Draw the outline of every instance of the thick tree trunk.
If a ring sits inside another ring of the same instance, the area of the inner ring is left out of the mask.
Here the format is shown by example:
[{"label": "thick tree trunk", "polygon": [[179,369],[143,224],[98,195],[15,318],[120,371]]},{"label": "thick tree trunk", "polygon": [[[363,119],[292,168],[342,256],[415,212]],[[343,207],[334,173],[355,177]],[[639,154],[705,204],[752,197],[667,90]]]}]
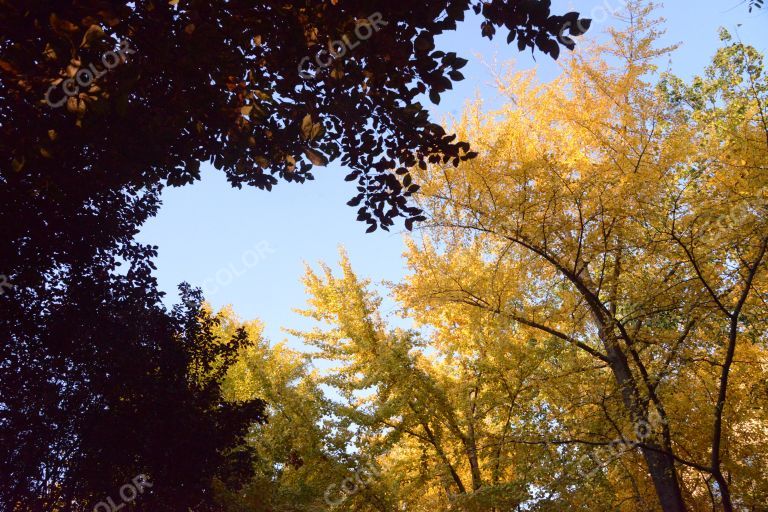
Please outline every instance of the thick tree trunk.
[{"label": "thick tree trunk", "polygon": [[642,452],[648,466],[649,470],[659,501],[664,512],[683,512],[686,510],[674,463],[672,456],[657,450],[661,450],[661,446],[652,445],[648,448],[643,448]]},{"label": "thick tree trunk", "polygon": [[474,419],[475,410],[474,403],[471,409],[471,415],[468,423],[468,437],[465,442],[465,447],[470,466],[473,490],[478,490],[482,485],[482,477],[478,459],[476,441],[474,424],[475,418]]},{"label": "thick tree trunk", "polygon": [[[661,447],[651,442],[641,449],[649,470],[663,512],[685,512],[686,509],[672,456],[663,452]],[[619,346],[618,341],[613,335],[610,328],[603,324],[600,330],[600,336],[609,358],[611,362],[610,366],[617,383],[620,387],[623,402],[634,422],[644,422],[648,424],[647,408],[643,406],[635,379],[632,373],[626,356]]]},{"label": "thick tree trunk", "polygon": [[721,497],[723,509],[723,512],[733,512],[733,508],[729,485],[727,481],[719,469],[714,473],[714,477],[718,485]]},{"label": "thick tree trunk", "polygon": [[473,442],[467,449],[466,451],[470,466],[472,480],[472,484],[473,490],[478,490],[482,485],[482,479],[481,475],[480,468],[477,456],[477,451]]}]

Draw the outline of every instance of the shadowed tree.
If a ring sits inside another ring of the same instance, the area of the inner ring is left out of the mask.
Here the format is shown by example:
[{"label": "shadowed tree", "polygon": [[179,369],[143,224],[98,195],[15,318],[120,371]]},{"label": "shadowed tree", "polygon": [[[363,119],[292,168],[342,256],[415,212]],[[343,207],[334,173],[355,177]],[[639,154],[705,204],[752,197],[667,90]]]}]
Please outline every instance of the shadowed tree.
[{"label": "shadowed tree", "polygon": [[213,479],[235,489],[253,474],[254,452],[243,443],[250,426],[265,421],[263,401],[256,399],[226,403],[219,385],[238,351],[251,341],[242,329],[225,338],[216,335],[217,320],[200,308],[200,294],[182,286],[183,303],[169,312],[151,300],[141,282],[143,271],[127,277],[108,278],[102,273],[80,273],[63,293],[58,294],[32,326],[22,312],[11,310],[12,322],[3,317],[0,387],[0,509],[18,511],[89,511],[110,497],[119,504],[118,489],[143,474],[150,485],[135,501],[136,510],[175,511],[209,504]]},{"label": "shadowed tree", "polygon": [[[359,181],[359,194],[349,203],[360,207],[359,218],[373,226],[389,227],[399,215],[411,222],[420,212],[405,200],[416,189],[405,169],[419,162],[466,159],[470,149],[432,122],[416,96],[427,93],[433,102],[461,76],[464,59],[435,49],[434,37],[455,27],[470,7],[484,16],[483,34],[489,38],[502,26],[520,49],[536,48],[556,58],[560,50],[556,37],[567,26],[572,35],[589,26],[574,13],[551,15],[548,2],[495,1],[482,3],[468,0],[413,2],[350,1],[262,2],[236,1],[164,1],[112,2],[82,0],[69,2],[3,2],[0,6],[0,131],[0,166],[3,200],[0,215],[7,229],[0,259],[4,272],[26,282],[26,276],[15,276],[25,263],[39,269],[80,257],[79,252],[114,246],[132,233],[131,216],[140,194],[144,205],[156,203],[155,188],[161,184],[180,185],[198,180],[200,162],[209,162],[225,173],[233,186],[251,185],[268,190],[280,180],[301,182],[312,177],[311,167],[336,159],[352,170],[346,179]],[[354,46],[342,55],[340,45]]]}]

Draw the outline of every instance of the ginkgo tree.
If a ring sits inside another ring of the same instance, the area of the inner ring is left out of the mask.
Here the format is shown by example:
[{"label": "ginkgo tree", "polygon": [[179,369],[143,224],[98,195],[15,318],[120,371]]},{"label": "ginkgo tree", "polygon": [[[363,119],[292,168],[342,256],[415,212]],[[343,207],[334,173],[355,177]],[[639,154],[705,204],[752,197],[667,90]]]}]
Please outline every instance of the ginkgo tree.
[{"label": "ginkgo tree", "polygon": [[236,361],[229,367],[222,388],[225,399],[235,403],[249,402],[260,396],[267,404],[268,423],[252,423],[246,444],[256,455],[253,478],[244,486],[238,489],[221,480],[214,489],[218,507],[229,512],[260,510],[324,510],[327,506],[325,499],[326,489],[347,477],[351,463],[347,460],[346,453],[352,436],[333,418],[331,405],[319,386],[317,372],[310,368],[305,354],[287,347],[284,343],[271,344],[263,335],[263,324],[258,321],[241,321],[230,307],[225,307],[214,315],[219,321],[218,335],[225,340],[242,328],[252,343],[239,349]]},{"label": "ginkgo tree", "polygon": [[[638,424],[654,427],[619,463],[640,454],[643,465],[634,469],[635,490],[627,489],[628,500],[647,500],[642,489],[652,485],[661,510],[751,510],[767,501],[768,484],[758,468],[765,465],[766,428],[765,391],[759,383],[766,370],[765,348],[768,151],[768,89],[759,53],[722,33],[724,44],[705,73],[688,84],[670,75],[659,75],[655,64],[674,50],[657,45],[660,34],[651,4],[630,4],[626,30],[613,30],[610,42],[570,59],[560,78],[549,84],[538,84],[531,73],[518,73],[502,83],[503,91],[516,100],[499,112],[486,113],[476,104],[465,113],[456,131],[481,152],[478,159],[457,166],[435,164],[419,172],[422,205],[430,216],[421,244],[413,244],[408,256],[413,273],[400,292],[406,304],[433,317],[460,306],[540,332],[593,362],[595,368],[584,375],[585,383],[573,391],[571,410],[564,418],[552,406],[549,422],[566,428],[555,442],[565,447],[610,444],[604,433],[573,422],[573,416],[603,414],[600,422],[617,440],[630,440]],[[607,470],[608,483],[619,484],[620,475]]]},{"label": "ginkgo tree", "polygon": [[[546,450],[523,450],[508,441],[520,430],[518,424],[528,422],[523,402],[531,407],[538,402],[534,373],[546,356],[544,346],[530,351],[526,341],[518,345],[507,343],[510,334],[504,325],[493,324],[478,326],[469,315],[456,321],[451,332],[436,330],[430,334],[388,326],[380,310],[381,299],[370,288],[368,282],[357,278],[345,253],[341,257],[342,276],[337,277],[327,265],[320,274],[308,269],[304,279],[310,298],[310,308],[301,312],[329,327],[294,333],[319,350],[312,357],[337,362],[322,381],[333,387],[341,398],[334,412],[340,418],[348,418],[357,430],[356,450],[376,460],[382,467],[382,475],[346,501],[351,510],[444,510],[453,507],[464,510],[512,509],[530,498],[529,485],[535,471],[529,471]],[[478,352],[475,342],[483,346]]]}]

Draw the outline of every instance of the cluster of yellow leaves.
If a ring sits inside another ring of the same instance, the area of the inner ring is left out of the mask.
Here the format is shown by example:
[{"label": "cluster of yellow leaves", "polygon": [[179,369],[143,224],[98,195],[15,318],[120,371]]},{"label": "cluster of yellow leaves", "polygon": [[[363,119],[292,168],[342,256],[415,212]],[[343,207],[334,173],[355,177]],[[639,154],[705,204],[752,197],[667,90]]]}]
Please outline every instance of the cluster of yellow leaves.
[{"label": "cluster of yellow leaves", "polygon": [[[563,428],[571,439],[630,438],[633,426],[652,410],[662,410],[668,429],[659,429],[652,438],[658,449],[677,455],[682,498],[695,511],[719,506],[717,472],[729,482],[740,506],[763,504],[768,500],[768,479],[757,470],[766,463],[766,391],[760,383],[766,374],[766,252],[768,221],[765,196],[768,185],[768,92],[758,53],[740,44],[728,44],[718,53],[711,68],[689,86],[667,75],[656,88],[654,61],[672,49],[656,49],[658,34],[649,20],[650,8],[638,7],[630,31],[613,33],[612,43],[572,59],[559,79],[549,84],[537,84],[532,73],[519,73],[506,80],[503,93],[515,100],[497,112],[483,112],[478,105],[470,106],[456,129],[481,155],[459,167],[437,166],[415,171],[429,226],[406,254],[413,273],[398,290],[400,300],[423,322],[438,327],[446,338],[459,317],[481,323],[481,312],[569,346],[568,360],[587,359],[601,366],[557,393],[547,392],[548,421]],[[658,506],[643,461],[630,455],[617,462],[624,472],[609,473],[607,482],[590,482],[581,489],[623,510],[648,510]],[[724,370],[729,374],[722,433],[712,427]],[[711,466],[713,436],[722,440],[716,467]],[[585,504],[579,492],[561,502]],[[729,364],[729,333],[734,332],[734,356]],[[623,394],[632,387],[635,397]]]}]

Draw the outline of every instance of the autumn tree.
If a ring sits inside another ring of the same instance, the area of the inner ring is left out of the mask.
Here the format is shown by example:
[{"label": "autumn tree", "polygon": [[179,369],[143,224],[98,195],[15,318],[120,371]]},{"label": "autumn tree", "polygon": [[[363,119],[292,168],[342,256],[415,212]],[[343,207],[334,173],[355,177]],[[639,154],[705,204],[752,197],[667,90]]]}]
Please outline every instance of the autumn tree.
[{"label": "autumn tree", "polygon": [[[225,510],[272,506],[311,510],[332,503],[337,510],[494,511],[511,510],[759,510],[768,495],[766,418],[765,227],[766,93],[760,54],[723,34],[725,44],[703,76],[688,82],[657,72],[653,63],[673,50],[655,46],[659,33],[649,5],[633,4],[626,32],[612,32],[612,43],[571,59],[556,82],[537,85],[531,72],[514,75],[502,82],[503,92],[516,100],[498,113],[471,107],[456,130],[480,152],[476,159],[458,164],[433,165],[415,172],[424,185],[418,197],[429,218],[426,228],[408,246],[409,277],[392,290],[412,328],[393,327],[369,281],[356,277],[348,257],[342,252],[339,275],[326,265],[303,276],[310,300],[302,313],[318,322],[316,330],[291,332],[313,348],[314,372],[305,357],[281,344],[271,347],[264,341],[244,349],[228,373],[226,388],[230,400],[267,397],[273,422],[257,427],[250,442],[259,454],[255,479],[242,491],[217,493]],[[371,459],[381,471],[346,494],[338,485],[358,466]],[[240,323],[225,310],[222,333],[233,333]],[[260,325],[245,324],[252,338],[260,339]],[[327,398],[319,391],[322,384],[334,390]]]},{"label": "autumn tree", "polygon": [[[319,327],[309,332],[293,332],[316,350],[311,357],[330,365],[321,381],[338,393],[334,414],[354,426],[356,436],[352,451],[375,460],[382,472],[362,489],[346,497],[339,506],[343,510],[493,510],[508,510],[532,499],[531,484],[545,474],[536,472],[537,460],[554,454],[545,448],[520,446],[512,443],[528,425],[538,404],[535,374],[541,367],[545,346],[533,348],[523,336],[520,344],[509,343],[508,326],[501,324],[477,324],[478,316],[456,316],[449,319],[450,328],[419,314],[410,317],[432,328],[422,331],[390,327],[381,310],[381,298],[371,289],[369,281],[357,278],[346,255],[342,252],[339,277],[325,264],[318,273],[308,268],[304,280],[309,296],[309,307],[301,312],[319,322]],[[553,378],[563,378],[563,373],[554,372]]]},{"label": "autumn tree", "polygon": [[432,316],[461,309],[485,312],[490,319],[537,331],[540,337],[558,342],[593,366],[580,385],[571,389],[569,404],[553,400],[546,413],[559,436],[537,442],[558,444],[574,455],[617,439],[626,449],[604,468],[591,468],[590,458],[581,459],[584,489],[604,490],[620,483],[617,465],[626,467],[633,487],[613,489],[619,502],[634,502],[638,510],[652,508],[644,489],[653,488],[661,510],[750,510],[766,501],[766,481],[757,468],[765,458],[765,392],[758,383],[765,373],[766,218],[766,163],[768,159],[768,90],[759,53],[724,34],[724,44],[703,76],[686,83],[669,75],[659,75],[654,64],[673,49],[658,47],[659,26],[651,19],[652,7],[636,3],[630,7],[626,30],[612,30],[610,43],[569,60],[561,77],[549,85],[538,84],[530,73],[517,74],[502,83],[503,92],[515,100],[500,112],[484,113],[477,105],[466,112],[457,129],[459,137],[471,140],[480,157],[457,166],[437,164],[419,172],[421,204],[430,217],[421,244],[413,244],[409,257],[413,273],[401,294],[407,305]]},{"label": "autumn tree", "polygon": [[325,498],[328,487],[343,481],[348,475],[346,463],[351,456],[347,452],[352,435],[334,418],[331,403],[320,388],[317,372],[311,368],[306,355],[287,346],[284,342],[272,344],[263,336],[261,323],[256,321],[242,322],[229,307],[215,314],[220,321],[221,337],[225,339],[242,328],[254,342],[240,349],[236,361],[228,370],[223,386],[224,395],[230,403],[246,403],[253,400],[265,400],[269,421],[263,424],[254,423],[246,440],[248,446],[255,450],[254,475],[241,490],[218,486],[216,501],[228,512],[260,510],[320,510],[328,507]]}]

